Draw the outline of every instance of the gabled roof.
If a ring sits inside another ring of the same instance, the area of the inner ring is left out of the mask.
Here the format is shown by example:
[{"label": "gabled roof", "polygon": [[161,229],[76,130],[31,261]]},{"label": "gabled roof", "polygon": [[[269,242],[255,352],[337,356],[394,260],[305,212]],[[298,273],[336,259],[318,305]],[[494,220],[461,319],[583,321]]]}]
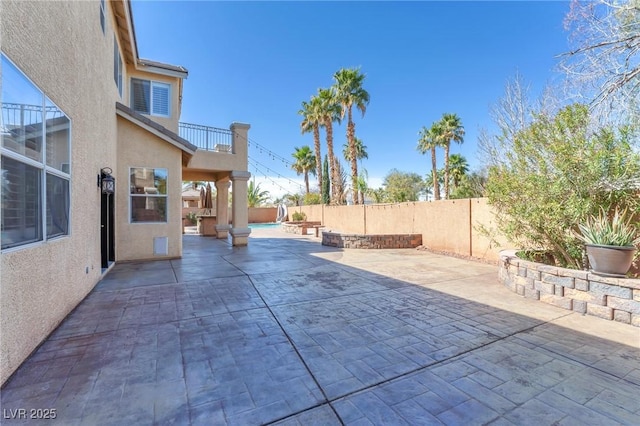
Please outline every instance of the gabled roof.
[{"label": "gabled roof", "polygon": [[159,74],[163,74],[181,78],[185,79],[188,75],[188,71],[185,67],[168,64],[150,60],[146,59],[138,59],[137,64],[137,68],[143,70],[147,70]]},{"label": "gabled roof", "polygon": [[160,124],[139,113],[138,113],[121,103],[116,102],[116,114],[134,124],[144,129],[172,145],[180,149],[183,153],[183,164],[187,164],[190,159],[194,154],[197,149],[197,147],[175,133],[169,130]]},{"label": "gabled roof", "polygon": [[181,66],[177,66],[139,58],[138,54],[133,17],[130,0],[116,0],[111,2],[115,17],[115,22],[117,27],[125,62],[134,65],[135,68],[161,74],[183,78],[187,78],[188,74],[187,69]]}]

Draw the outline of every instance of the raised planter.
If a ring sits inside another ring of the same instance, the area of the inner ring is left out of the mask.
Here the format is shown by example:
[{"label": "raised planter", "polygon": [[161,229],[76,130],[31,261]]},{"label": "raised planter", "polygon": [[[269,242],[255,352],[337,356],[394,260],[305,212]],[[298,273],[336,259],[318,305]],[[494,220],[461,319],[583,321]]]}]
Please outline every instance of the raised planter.
[{"label": "raised planter", "polygon": [[290,221],[281,223],[281,229],[286,232],[291,233],[303,235],[307,235],[308,229],[321,224],[321,222],[317,221]]},{"label": "raised planter", "polygon": [[422,234],[377,234],[373,235],[357,234],[347,234],[335,232],[322,232],[322,245],[343,248],[376,249],[411,248],[415,248],[422,245]]},{"label": "raised planter", "polygon": [[640,327],[640,279],[606,277],[588,272],[551,266],[523,260],[517,257],[514,250],[500,251],[499,270],[499,280],[507,287],[521,296],[557,306],[572,311],[629,324]]}]

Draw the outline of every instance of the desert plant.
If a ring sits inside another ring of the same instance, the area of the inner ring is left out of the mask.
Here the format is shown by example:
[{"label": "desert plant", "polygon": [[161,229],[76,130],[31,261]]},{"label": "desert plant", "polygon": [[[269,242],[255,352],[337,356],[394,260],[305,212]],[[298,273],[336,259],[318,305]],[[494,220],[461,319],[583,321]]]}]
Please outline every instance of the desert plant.
[{"label": "desert plant", "polygon": [[602,127],[594,129],[590,125],[588,108],[583,105],[573,105],[563,108],[557,115],[536,114],[531,124],[514,134],[513,145],[504,153],[502,163],[491,167],[486,189],[490,204],[496,213],[496,223],[504,235],[514,244],[523,248],[534,248],[546,250],[552,255],[556,264],[581,269],[583,248],[577,238],[566,230],[575,228],[575,223],[584,223],[587,218],[597,214],[601,208],[608,212],[628,208],[631,215],[640,214],[640,200],[637,194],[636,180],[640,173],[640,157],[632,145],[639,134],[631,128]]},{"label": "desert plant", "polygon": [[197,222],[197,217],[195,213],[196,212],[189,212],[188,214],[187,212],[186,218],[189,222],[191,225],[195,225]]},{"label": "desert plant", "polygon": [[303,212],[294,212],[292,215],[293,222],[294,221],[305,221],[306,219],[306,214]]},{"label": "desert plant", "polygon": [[611,219],[607,214],[604,209],[601,209],[599,215],[589,217],[585,223],[578,225],[580,232],[575,234],[577,238],[587,244],[618,246],[633,246],[640,243],[640,237],[637,225],[633,222],[633,218],[626,209],[620,213],[617,207]]},{"label": "desert plant", "polygon": [[303,199],[304,205],[309,205],[322,204],[322,198],[321,194],[313,192],[314,193],[305,194]]}]

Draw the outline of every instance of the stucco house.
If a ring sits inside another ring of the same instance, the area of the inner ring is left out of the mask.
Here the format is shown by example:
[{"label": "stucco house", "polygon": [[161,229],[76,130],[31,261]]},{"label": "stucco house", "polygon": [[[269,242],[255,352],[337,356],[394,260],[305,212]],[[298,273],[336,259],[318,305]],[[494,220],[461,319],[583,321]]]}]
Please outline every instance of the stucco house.
[{"label": "stucco house", "polygon": [[[216,237],[230,238],[233,245],[246,245],[250,231],[247,224],[247,141],[249,125],[234,122],[228,130],[179,122],[184,80],[189,76],[186,68],[139,58],[129,0],[31,2],[4,0],[0,4],[1,91],[0,148],[1,159],[0,312],[0,385],[4,382],[90,291],[115,262],[180,257],[182,253],[182,181],[187,180],[215,181],[218,195]],[[232,185],[233,219],[228,214],[228,192]]]}]

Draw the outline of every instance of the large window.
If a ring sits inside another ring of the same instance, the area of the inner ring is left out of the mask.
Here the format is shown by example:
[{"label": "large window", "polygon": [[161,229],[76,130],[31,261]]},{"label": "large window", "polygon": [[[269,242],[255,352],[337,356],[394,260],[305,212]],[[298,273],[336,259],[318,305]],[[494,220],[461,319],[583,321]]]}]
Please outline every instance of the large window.
[{"label": "large window", "polygon": [[131,78],[131,104],[134,111],[144,114],[166,117],[170,117],[170,96],[171,86],[170,84],[147,80]]},{"label": "large window", "polygon": [[133,223],[146,222],[167,222],[167,169],[157,168],[130,168],[130,220]]},{"label": "large window", "polygon": [[123,86],[123,64],[120,53],[119,46],[116,36],[114,34],[114,80],[118,89],[119,94],[122,96]]},{"label": "large window", "polygon": [[69,234],[70,192],[70,119],[2,53],[1,58],[2,82],[0,131],[1,147],[1,246],[2,250],[42,241]]},{"label": "large window", "polygon": [[106,32],[106,23],[105,4],[105,0],[100,0],[100,20],[101,28],[104,35]]}]

